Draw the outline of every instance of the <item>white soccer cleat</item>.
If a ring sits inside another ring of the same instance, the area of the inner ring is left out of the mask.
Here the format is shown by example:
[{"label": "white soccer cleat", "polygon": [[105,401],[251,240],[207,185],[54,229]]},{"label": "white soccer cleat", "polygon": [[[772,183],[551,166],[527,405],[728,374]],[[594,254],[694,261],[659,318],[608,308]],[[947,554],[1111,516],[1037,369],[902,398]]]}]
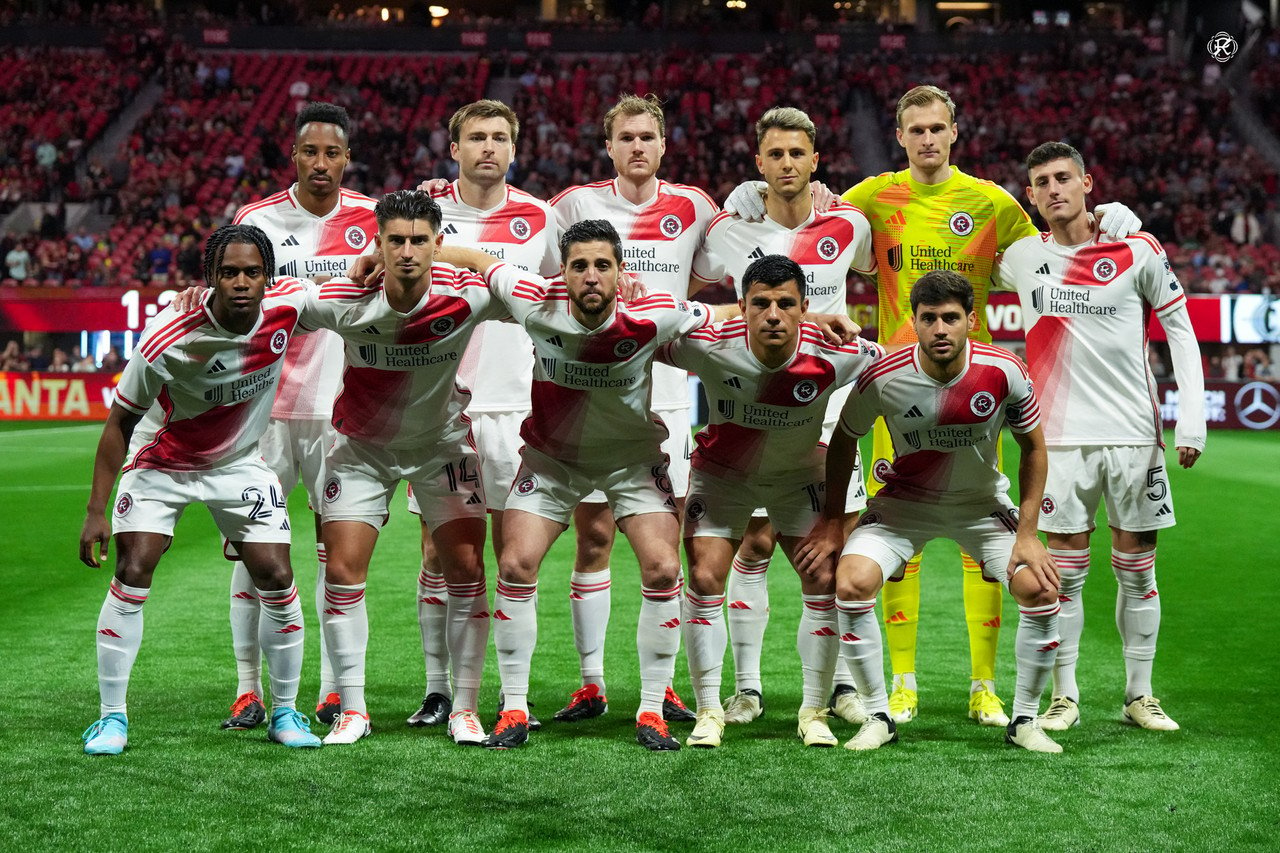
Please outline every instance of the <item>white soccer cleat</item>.
[{"label": "white soccer cleat", "polygon": [[1074,726],[1079,725],[1080,717],[1078,702],[1066,696],[1055,696],[1044,713],[1040,715],[1037,719],[1041,728],[1047,731],[1065,731]]},{"label": "white soccer cleat", "polygon": [[838,740],[827,724],[828,708],[805,707],[800,709],[798,713],[798,735],[807,747],[832,747],[838,745]]},{"label": "white soccer cleat", "polygon": [[455,744],[478,746],[482,745],[486,735],[481,724],[477,712],[469,710],[452,712],[448,718],[448,731]]},{"label": "white soccer cleat", "polygon": [[759,691],[750,688],[746,688],[736,692],[725,700],[724,707],[724,722],[730,724],[743,724],[751,722],[763,714],[763,706],[762,697]]},{"label": "white soccer cleat", "polygon": [[898,740],[895,723],[884,713],[879,712],[871,715],[854,736],[843,745],[846,749],[861,751],[875,750],[884,745],[893,743]]},{"label": "white soccer cleat", "polygon": [[1158,699],[1152,696],[1144,696],[1136,699],[1124,706],[1123,715],[1126,722],[1148,730],[1165,731],[1176,731],[1181,727],[1164,712]]},{"label": "white soccer cleat", "polygon": [[1056,754],[1063,752],[1062,747],[1044,732],[1036,718],[1024,716],[1016,719],[1006,727],[1005,739],[1007,743],[1013,744],[1029,751],[1041,753]]},{"label": "white soccer cleat", "polygon": [[323,739],[324,745],[350,745],[371,734],[371,724],[367,714],[352,710],[345,710],[339,714],[332,729]]},{"label": "white soccer cleat", "polygon": [[721,746],[721,738],[725,723],[725,712],[719,708],[700,708],[696,714],[696,720],[694,728],[686,740],[686,745],[695,748],[715,748]]},{"label": "white soccer cleat", "polygon": [[837,684],[834,689],[828,705],[831,713],[851,724],[860,725],[866,722],[869,716],[860,696],[852,685],[844,684]]}]

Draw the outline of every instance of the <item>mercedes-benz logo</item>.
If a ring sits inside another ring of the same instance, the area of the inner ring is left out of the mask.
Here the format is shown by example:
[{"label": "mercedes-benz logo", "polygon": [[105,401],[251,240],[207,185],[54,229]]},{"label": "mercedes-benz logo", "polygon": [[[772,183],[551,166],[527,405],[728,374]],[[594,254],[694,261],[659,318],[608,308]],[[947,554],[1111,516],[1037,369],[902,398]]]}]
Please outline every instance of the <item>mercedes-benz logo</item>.
[{"label": "mercedes-benz logo", "polygon": [[1270,383],[1254,381],[1245,385],[1237,391],[1234,399],[1237,416],[1245,427],[1256,430],[1268,429],[1280,419],[1280,390]]},{"label": "mercedes-benz logo", "polygon": [[1224,31],[1219,31],[1207,42],[1207,50],[1211,57],[1222,64],[1235,56],[1239,49],[1239,45],[1232,35]]}]

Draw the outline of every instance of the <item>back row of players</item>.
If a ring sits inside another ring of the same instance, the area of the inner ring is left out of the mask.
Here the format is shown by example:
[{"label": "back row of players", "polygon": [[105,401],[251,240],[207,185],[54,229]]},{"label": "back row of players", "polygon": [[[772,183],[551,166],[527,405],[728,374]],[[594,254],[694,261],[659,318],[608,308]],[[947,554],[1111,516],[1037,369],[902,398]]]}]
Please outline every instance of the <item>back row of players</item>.
[{"label": "back row of players", "polygon": [[[507,106],[486,100],[463,107],[449,123],[460,178],[426,195],[394,193],[381,203],[339,187],[350,154],[348,117],[334,105],[310,104],[297,118],[295,186],[241,210],[234,225],[215,234],[206,253],[209,305],[158,317],[127,372],[101,448],[80,555],[92,565],[109,532],[101,515],[139,419],[115,507],[118,566],[98,627],[102,718],[86,733],[86,752],[118,753],[126,744],[125,691],[152,571],[194,482],[225,481],[246,508],[215,508],[215,518],[244,560],[232,575],[232,625],[240,685],[227,728],[252,728],[264,719],[259,656],[267,654],[272,684],[271,738],[293,745],[319,745],[294,707],[303,623],[288,568],[283,493],[269,478],[233,469],[256,455],[253,407],[283,372],[260,449],[281,484],[304,482],[317,513],[317,602],[323,633],[319,719],[333,725],[325,743],[352,743],[371,732],[364,700],[365,576],[396,483],[408,479],[423,522],[423,564],[417,597],[428,685],[412,726],[445,722],[456,742],[515,747],[538,725],[526,706],[539,564],[573,514],[579,541],[570,594],[583,683],[556,719],[581,720],[606,711],[602,644],[609,615],[609,555],[615,523],[631,541],[641,567],[643,600],[637,634],[642,686],[636,736],[651,749],[678,748],[664,720],[689,714],[669,687],[682,628],[697,702],[691,746],[718,746],[725,722],[749,722],[763,711],[759,661],[768,605],[763,576],[776,534],[800,572],[804,603],[797,643],[805,682],[798,734],[810,745],[834,745],[828,710],[862,727],[848,746],[876,748],[916,713],[914,658],[918,547],[935,534],[972,542],[981,562],[966,558],[965,600],[974,662],[969,715],[1030,749],[1058,751],[1040,728],[1064,729],[1078,721],[1075,669],[1093,509],[1107,496],[1128,680],[1124,717],[1147,728],[1177,728],[1150,693],[1159,605],[1154,582],[1155,530],[1173,523],[1143,333],[1149,305],[1167,328],[1184,406],[1177,439],[1182,465],[1193,464],[1204,442],[1198,357],[1179,287],[1158,244],[1145,233],[1115,243],[1098,238],[1083,202],[1092,185],[1075,149],[1052,142],[1031,155],[1029,196],[1053,229],[1041,236],[1007,192],[950,166],[955,106],[944,91],[924,85],[900,100],[897,133],[910,169],[865,180],[835,204],[814,197],[809,178],[817,163],[813,125],[799,109],[774,108],[756,125],[763,187],[741,187],[722,214],[704,192],[656,178],[664,146],[663,112],[655,101],[625,96],[604,118],[606,147],[619,172],[615,180],[570,189],[546,204],[505,184],[519,125]],[[1024,296],[1029,354],[1053,461],[1046,495],[1034,396],[1017,360],[983,343],[986,290],[993,275]],[[867,342],[828,344],[801,313],[844,314],[844,279],[850,267],[879,281],[881,338],[894,357],[864,372],[884,351]],[[499,722],[486,738],[475,707],[491,617],[481,557],[488,503],[500,571],[492,615],[503,693]],[[1020,603],[1017,698],[1011,723],[993,689],[1000,580]],[[870,487],[888,486],[835,567],[830,556],[867,503],[850,438],[868,430],[870,411],[883,415],[897,458],[878,435]],[[1023,448],[1021,523],[993,464],[1006,414]],[[698,372],[712,402],[711,425],[699,436],[690,485],[685,368]],[[386,274],[381,286],[336,279],[314,290],[290,281],[343,273],[375,237]],[[724,275],[737,284],[745,319],[705,328],[733,311],[684,301]],[[279,277],[257,322],[237,331],[217,310],[249,312],[254,282]],[[884,684],[874,598],[883,578],[896,577],[884,590],[894,689]],[[928,504],[986,506],[998,493],[1004,504],[981,512],[987,539]],[[732,635],[737,689],[722,706],[718,687],[728,633]],[[830,494],[830,524],[813,525],[823,508],[822,444],[832,439]],[[614,302],[621,270],[638,276],[648,296]],[[690,571],[684,595],[676,547],[682,510]],[[1050,709],[1037,721],[1038,700],[1050,669],[1056,685]],[[1034,539],[1036,517],[1049,536],[1051,560]],[[923,313],[912,286],[927,272]],[[341,333],[293,335],[294,324]],[[859,375],[840,430],[834,426]]]}]

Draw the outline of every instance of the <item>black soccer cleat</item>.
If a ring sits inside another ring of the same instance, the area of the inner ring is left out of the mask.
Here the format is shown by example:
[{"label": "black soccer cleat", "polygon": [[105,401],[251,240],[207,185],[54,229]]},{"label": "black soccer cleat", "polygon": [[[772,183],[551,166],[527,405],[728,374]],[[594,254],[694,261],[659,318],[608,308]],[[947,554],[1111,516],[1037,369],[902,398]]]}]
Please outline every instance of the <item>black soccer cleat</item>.
[{"label": "black soccer cleat", "polygon": [[230,711],[231,715],[221,723],[221,728],[225,730],[242,730],[253,729],[264,721],[266,717],[266,711],[260,697],[255,693],[251,691],[240,695],[232,705]]},{"label": "black soccer cleat", "polygon": [[495,727],[485,738],[482,743],[485,748],[500,750],[515,748],[525,744],[528,739],[528,718],[526,713],[518,710],[502,712]]},{"label": "black soccer cleat", "polygon": [[436,726],[446,722],[453,709],[451,699],[440,693],[431,693],[425,697],[419,710],[406,719],[407,725],[414,727]]},{"label": "black soccer cleat", "polygon": [[339,713],[341,712],[341,696],[336,692],[330,692],[325,696],[323,700],[317,703],[315,715],[317,720],[324,725],[332,726],[335,722]]},{"label": "black soccer cleat", "polygon": [[671,687],[667,687],[663,703],[663,719],[669,722],[692,722],[696,721],[696,716],[683,702]]},{"label": "black soccer cleat", "polygon": [[594,684],[588,684],[576,691],[571,696],[569,704],[554,714],[554,719],[563,722],[577,722],[601,716],[607,711],[607,697],[599,691],[599,687]]},{"label": "black soccer cleat", "polygon": [[680,749],[680,743],[670,735],[666,722],[653,712],[645,712],[639,715],[636,726],[636,738],[638,743],[651,751],[674,751]]},{"label": "black soccer cleat", "polygon": [[[531,712],[532,703],[529,703],[530,710],[527,715],[527,724],[529,731],[539,731],[542,727],[542,722]],[[498,700],[497,711],[498,718],[500,721],[505,705],[505,697],[500,691]]]}]

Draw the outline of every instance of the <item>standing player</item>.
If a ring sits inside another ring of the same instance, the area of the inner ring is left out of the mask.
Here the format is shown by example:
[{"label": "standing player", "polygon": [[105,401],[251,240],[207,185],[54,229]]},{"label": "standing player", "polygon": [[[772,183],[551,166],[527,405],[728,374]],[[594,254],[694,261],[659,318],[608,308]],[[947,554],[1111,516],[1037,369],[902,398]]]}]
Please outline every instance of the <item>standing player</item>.
[{"label": "standing player", "polygon": [[[689,561],[689,581],[684,601],[683,636],[697,702],[697,723],[686,744],[697,747],[718,747],[727,714],[718,697],[727,635],[724,618],[725,582],[755,507],[763,505],[779,533],[784,552],[794,561],[796,543],[812,529],[823,508],[824,413],[830,410],[830,401],[883,352],[879,345],[859,339],[845,346],[826,345],[818,328],[800,321],[809,308],[805,270],[793,260],[776,254],[757,259],[735,277],[743,294],[739,304],[744,317],[677,339],[660,350],[658,357],[699,374],[711,403],[711,424],[698,434],[685,517],[685,545]],[[838,651],[835,614],[834,561],[824,561],[801,575],[802,613],[796,639],[804,677],[798,732],[808,746],[833,746],[837,742],[826,723],[827,699]]]},{"label": "standing player", "polygon": [[[238,210],[233,223],[257,226],[266,233],[274,249],[279,275],[319,281],[344,273],[351,261],[365,250],[377,227],[373,212],[375,200],[341,187],[345,169],[350,161],[350,121],[345,108],[327,103],[309,103],[297,114],[292,155],[298,179],[293,186]],[[315,597],[317,613],[322,612],[326,554],[320,535],[320,514],[324,454],[334,438],[329,422],[342,368],[341,339],[327,330],[294,338],[289,347],[269,423],[260,443],[263,457],[288,493],[301,480],[315,515],[318,566]],[[237,696],[223,728],[250,729],[262,721],[260,651],[257,641],[258,608],[244,563],[237,561],[231,577],[230,621],[239,682]],[[339,709],[333,674],[322,635],[320,685],[317,719],[331,725]]]},{"label": "standing player", "polygon": [[[701,189],[660,180],[656,175],[665,151],[665,121],[661,104],[654,98],[625,95],[605,114],[603,125],[605,145],[618,174],[614,179],[571,188],[552,199],[562,230],[584,219],[606,219],[622,238],[627,272],[640,278],[649,292],[665,292],[682,301],[722,277],[703,246],[705,231],[719,208]],[[571,594],[571,609],[581,666],[582,688],[574,693],[568,706],[555,715],[558,720],[573,721],[597,716],[606,710],[603,652],[610,609],[610,575],[608,562],[614,536],[614,524],[602,494],[596,491],[573,515],[577,546]],[[669,430],[662,450],[669,455],[671,483],[679,504],[687,490],[690,447],[689,395],[686,374],[667,365],[653,366],[653,408]],[[672,690],[664,701],[664,716],[669,720],[693,720],[693,716]]]},{"label": "standing player", "polygon": [[113,514],[118,552],[116,570],[98,620],[97,639],[101,716],[83,735],[88,754],[120,754],[127,744],[126,692],[131,671],[142,641],[143,615],[155,568],[171,542],[176,521],[191,502],[205,502],[223,534],[243,557],[253,581],[255,607],[261,607],[259,645],[268,658],[272,701],[268,738],[291,747],[319,747],[306,718],[294,709],[302,662],[304,624],[289,560],[290,531],[284,497],[277,476],[261,461],[257,441],[268,421],[272,397],[284,363],[286,347],[300,318],[304,292],[298,281],[284,281],[266,296],[274,265],[271,243],[259,229],[234,225],[221,227],[209,237],[204,258],[205,284],[212,289],[206,302],[187,312],[169,306],[149,325],[123,374],[97,449],[91,494],[80,539],[80,559],[95,568],[106,558],[112,524],[103,516],[113,484],[124,467]]},{"label": "standing player", "polygon": [[[822,214],[814,210],[810,179],[820,156],[815,150],[816,128],[805,112],[787,106],[768,110],[756,123],[758,150],[755,163],[766,181],[765,216],[755,223],[725,212],[716,216],[707,231],[706,246],[737,284],[740,298],[745,298],[744,275],[748,266],[763,255],[778,254],[792,258],[803,268],[805,295],[815,313],[846,314],[846,276],[850,269],[869,275],[875,271],[870,225],[860,210],[839,202]],[[764,712],[760,668],[764,633],[770,615],[766,572],[775,543],[767,514],[759,509],[746,528],[728,579],[729,629],[734,659],[736,691],[726,702],[724,722],[748,723]],[[866,720],[848,674],[840,664],[835,692],[829,703],[833,710],[848,721],[859,725]],[[847,384],[830,394],[820,440],[827,442],[849,390]],[[866,506],[866,495],[857,465],[844,511],[852,517]],[[717,394],[704,382],[709,394]]]},{"label": "standing player", "polygon": [[1190,469],[1204,450],[1206,435],[1200,355],[1182,289],[1158,241],[1143,232],[1117,243],[1095,240],[1084,203],[1094,184],[1077,149],[1052,141],[1036,148],[1028,158],[1028,197],[1048,223],[1051,232],[1020,240],[1006,251],[998,268],[1000,283],[1018,291],[1027,323],[1027,361],[1041,396],[1050,467],[1039,523],[1061,573],[1061,643],[1054,672],[1053,700],[1040,722],[1045,729],[1065,730],[1079,721],[1076,671],[1083,620],[1082,590],[1090,565],[1090,539],[1100,499],[1105,498],[1111,530],[1111,565],[1119,585],[1115,619],[1122,639],[1127,679],[1123,716],[1126,721],[1151,730],[1176,730],[1179,725],[1166,715],[1152,691],[1152,670],[1161,611],[1155,578],[1156,532],[1176,523],[1165,468],[1161,422],[1147,357],[1147,314],[1154,309],[1168,335],[1181,404],[1175,437],[1180,465]]},{"label": "standing player", "polygon": [[[976,324],[973,290],[965,278],[949,270],[926,273],[910,293],[917,344],[894,353],[862,373],[850,395],[827,455],[827,506],[823,520],[800,550],[802,570],[824,559],[844,538],[837,508],[851,474],[855,442],[883,417],[899,450],[880,490],[844,546],[836,574],[841,654],[847,658],[870,718],[845,747],[868,751],[898,739],[884,684],[881,630],[874,612],[876,594],[932,538],[947,536],[981,558],[981,569],[994,581],[1006,584],[1021,609],[1015,648],[1017,667],[1013,720],[1006,729],[1006,740],[1034,752],[1060,752],[1062,748],[1040,730],[1035,714],[1057,649],[1058,576],[1052,560],[1037,537],[1034,519],[1043,496],[1047,459],[1033,386],[1021,362],[1007,351],[968,339]],[[1015,509],[1006,494],[1009,483],[997,466],[996,449],[1006,419],[1021,450],[1019,471],[1020,509]]]}]

